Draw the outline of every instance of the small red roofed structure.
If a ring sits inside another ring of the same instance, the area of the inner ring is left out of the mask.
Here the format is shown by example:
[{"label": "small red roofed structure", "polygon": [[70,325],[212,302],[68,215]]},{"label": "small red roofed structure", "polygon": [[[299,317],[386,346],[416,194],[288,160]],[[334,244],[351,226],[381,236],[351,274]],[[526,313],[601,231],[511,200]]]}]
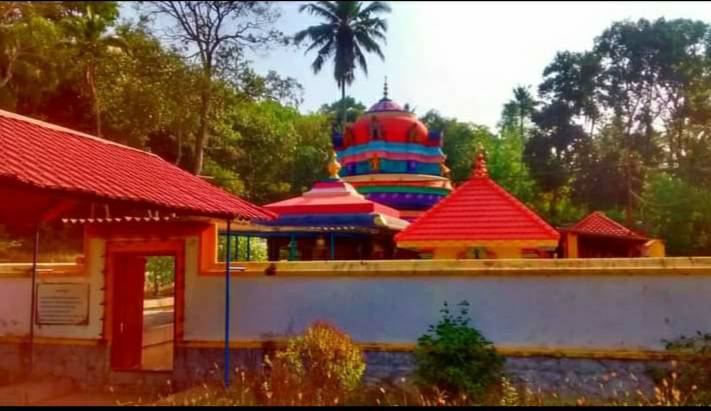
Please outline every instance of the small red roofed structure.
[{"label": "small red roofed structure", "polygon": [[491,179],[488,174],[483,151],[480,146],[471,178],[447,197],[438,203],[395,237],[398,247],[418,250],[422,255],[431,253],[433,258],[521,258],[527,255],[538,256],[551,256],[558,244],[559,233],[535,213]]},{"label": "small red roofed structure", "polygon": [[155,155],[93,136],[5,111],[0,110],[0,198],[4,198],[0,210],[0,215],[12,216],[12,220],[24,216],[30,217],[60,200],[77,207],[92,202],[110,204],[115,216],[136,208],[159,210],[167,213],[222,218],[273,218],[274,214],[228,193],[196,176],[192,175]]},{"label": "small red roofed structure", "polygon": [[[36,366],[52,363],[53,349],[40,356],[43,364],[34,363],[35,351],[45,349],[35,346],[35,334],[46,337],[42,324],[79,327],[53,329],[51,336],[76,336],[80,343],[66,343],[75,347],[91,347],[86,358],[95,358],[97,372],[153,370],[167,371],[174,368],[176,346],[182,342],[185,316],[191,306],[186,300],[186,278],[191,278],[194,286],[198,276],[224,275],[226,286],[224,301],[225,318],[230,318],[230,277],[233,270],[230,253],[225,251],[225,261],[218,261],[217,220],[222,220],[229,228],[233,222],[243,225],[253,219],[268,220],[275,218],[276,214],[239,198],[185,171],[155,155],[70,129],[0,110],[0,225],[14,235],[33,233],[31,277],[25,280],[27,293],[7,292],[1,298],[12,298],[12,314],[27,318],[27,332],[21,342],[29,347],[23,363],[29,366],[23,372],[32,375]],[[158,256],[173,259],[173,278],[169,285],[172,293],[172,315],[161,320],[172,332],[153,334],[144,327],[144,299],[149,258]],[[74,264],[66,264],[59,276],[51,273],[54,269],[39,271],[40,253],[48,253],[43,246],[43,229],[60,222],[64,225],[83,224],[83,254],[76,256]],[[39,286],[62,289],[62,305],[46,305]],[[147,347],[155,343],[157,337],[162,347],[159,355],[151,354]],[[225,348],[231,335],[228,321],[225,327]],[[224,369],[230,370],[229,356],[225,356]],[[228,241],[223,249],[232,250]],[[78,305],[76,312],[68,307]]]},{"label": "small red roofed structure", "polygon": [[632,230],[613,220],[600,211],[595,211],[569,227],[564,227],[559,229],[562,235],[560,244],[564,257],[569,258],[641,257],[663,257],[665,253],[663,241],[657,239],[653,239]]},{"label": "small red roofed structure", "polygon": [[400,211],[367,199],[364,195],[358,193],[354,187],[340,178],[338,173],[341,168],[335,153],[328,167],[330,178],[316,182],[312,188],[301,196],[265,205],[265,209],[278,214],[278,218],[269,221],[259,222],[261,226],[255,225],[250,235],[267,238],[269,260],[278,260],[283,253],[289,260],[344,259],[390,259],[394,257],[395,245],[393,239],[395,233],[407,226],[409,222],[400,218]]}]

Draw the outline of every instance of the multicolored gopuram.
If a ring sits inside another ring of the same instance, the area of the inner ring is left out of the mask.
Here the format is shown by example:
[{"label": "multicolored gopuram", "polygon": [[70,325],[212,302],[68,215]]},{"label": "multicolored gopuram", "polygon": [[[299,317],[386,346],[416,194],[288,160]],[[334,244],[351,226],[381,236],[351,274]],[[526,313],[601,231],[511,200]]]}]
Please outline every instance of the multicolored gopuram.
[{"label": "multicolored gopuram", "polygon": [[398,104],[388,98],[386,82],[383,98],[374,105],[354,122],[345,126],[343,133],[333,133],[333,146],[343,167],[340,174],[345,181],[351,184],[368,199],[394,208],[400,211],[401,218],[412,221],[451,192],[452,186],[449,177],[449,170],[445,165],[445,156],[442,150],[443,134],[438,131],[428,131],[425,125],[416,118],[415,114],[404,109]]}]

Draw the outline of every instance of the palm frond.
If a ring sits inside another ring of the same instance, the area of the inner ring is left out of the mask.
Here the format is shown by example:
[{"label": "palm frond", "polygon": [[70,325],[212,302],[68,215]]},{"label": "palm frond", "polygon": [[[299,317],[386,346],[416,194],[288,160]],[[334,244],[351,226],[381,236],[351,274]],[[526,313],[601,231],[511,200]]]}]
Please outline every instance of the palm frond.
[{"label": "palm frond", "polygon": [[304,38],[308,36],[312,41],[319,41],[324,37],[332,37],[335,30],[335,26],[328,24],[320,24],[322,25],[312,26],[299,32],[294,36],[294,40],[300,43]]},{"label": "palm frond", "polygon": [[371,52],[377,54],[380,58],[384,60],[384,56],[380,47],[375,40],[374,40],[366,33],[362,31],[356,31],[354,34],[357,41],[355,47],[359,49],[359,45],[363,46],[367,52]]},{"label": "palm frond", "polygon": [[312,64],[312,68],[314,71],[314,73],[319,73],[321,70],[326,59],[331,56],[334,52],[334,41],[332,37],[323,47],[319,50],[316,58]]},{"label": "palm frond", "polygon": [[388,26],[386,20],[379,18],[370,18],[366,19],[358,20],[355,26],[358,27],[363,27],[369,29],[367,30],[380,31],[387,32]]},{"label": "palm frond", "polygon": [[387,13],[392,11],[391,7],[385,2],[379,1],[374,1],[370,3],[370,4],[360,11],[359,15],[365,17],[371,15],[369,14]]},{"label": "palm frond", "polygon": [[325,57],[319,54],[316,58],[312,63],[311,67],[315,74],[318,74],[321,70],[325,61]]},{"label": "palm frond", "polygon": [[309,27],[296,33],[293,38],[296,44],[308,39],[310,43],[305,53],[317,50],[317,55],[311,65],[315,73],[320,72],[327,60],[332,60],[334,67],[333,75],[338,85],[343,86],[350,85],[355,79],[356,66],[360,67],[367,76],[368,72],[366,53],[374,53],[384,60],[384,55],[381,49],[381,44],[386,42],[387,22],[383,19],[375,16],[379,14],[390,12],[392,8],[384,2],[378,1],[371,2],[367,5],[362,1],[318,1],[301,6],[299,10],[323,18],[325,22],[321,24]]},{"label": "palm frond", "polygon": [[333,36],[323,36],[319,38],[314,40],[310,46],[306,49],[305,54],[306,54],[312,50],[323,45],[324,44],[329,42],[333,43]]},{"label": "palm frond", "polygon": [[336,14],[341,21],[352,20],[356,20],[360,12],[361,1],[337,1],[335,6],[337,10]]},{"label": "palm frond", "polygon": [[309,14],[323,17],[332,22],[337,22],[340,18],[324,4],[327,4],[331,2],[320,2],[317,4],[311,3],[303,5],[299,7],[299,11],[302,12],[307,11]]},{"label": "palm frond", "polygon": [[336,1],[327,1],[321,0],[317,2],[320,6],[321,6],[329,11],[334,15],[337,15],[338,11],[338,6]]},{"label": "palm frond", "polygon": [[361,49],[357,43],[354,44],[354,49],[356,57],[360,67],[363,71],[366,76],[368,75],[367,61]]}]

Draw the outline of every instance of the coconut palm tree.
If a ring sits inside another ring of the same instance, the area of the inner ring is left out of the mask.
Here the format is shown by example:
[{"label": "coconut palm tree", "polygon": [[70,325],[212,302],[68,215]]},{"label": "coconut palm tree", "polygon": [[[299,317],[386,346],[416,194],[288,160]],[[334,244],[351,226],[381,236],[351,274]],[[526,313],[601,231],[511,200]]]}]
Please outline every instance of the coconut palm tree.
[{"label": "coconut palm tree", "polygon": [[513,89],[514,98],[511,103],[517,108],[519,121],[519,129],[521,138],[524,138],[524,124],[526,118],[530,118],[535,112],[536,108],[539,103],[533,97],[529,89],[530,87],[519,86]]},{"label": "coconut palm tree", "polygon": [[86,7],[81,14],[68,17],[64,22],[64,29],[69,38],[68,43],[77,53],[78,63],[82,65],[83,74],[88,88],[95,119],[95,131],[97,136],[102,136],[101,121],[101,109],[100,100],[97,90],[96,72],[98,60],[109,53],[126,51],[128,47],[124,39],[107,33],[115,18],[115,15],[103,15],[95,13],[91,4],[87,2]]},{"label": "coconut palm tree", "polygon": [[312,64],[313,73],[319,73],[328,59],[332,58],[334,65],[334,77],[341,91],[341,100],[343,108],[343,125],[345,125],[346,114],[345,107],[345,94],[346,86],[350,86],[354,80],[356,67],[359,66],[367,76],[367,63],[364,51],[368,53],[374,53],[384,60],[384,56],[379,45],[379,41],[386,41],[387,22],[376,15],[392,11],[386,3],[379,1],[374,1],[367,4],[361,1],[320,1],[299,7],[301,12],[306,11],[313,15],[323,18],[324,22],[307,28],[294,34],[294,41],[298,44],[307,38],[311,42],[305,53],[317,49],[317,55]]}]

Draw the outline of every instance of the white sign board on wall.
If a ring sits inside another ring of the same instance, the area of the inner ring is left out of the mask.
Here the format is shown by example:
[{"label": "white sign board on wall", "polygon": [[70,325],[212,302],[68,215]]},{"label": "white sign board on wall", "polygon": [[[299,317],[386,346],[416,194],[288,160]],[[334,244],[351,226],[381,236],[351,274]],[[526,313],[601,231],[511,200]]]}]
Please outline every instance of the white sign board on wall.
[{"label": "white sign board on wall", "polygon": [[89,284],[69,283],[48,283],[37,285],[37,312],[36,323],[40,325],[83,325],[88,324],[89,315]]}]

